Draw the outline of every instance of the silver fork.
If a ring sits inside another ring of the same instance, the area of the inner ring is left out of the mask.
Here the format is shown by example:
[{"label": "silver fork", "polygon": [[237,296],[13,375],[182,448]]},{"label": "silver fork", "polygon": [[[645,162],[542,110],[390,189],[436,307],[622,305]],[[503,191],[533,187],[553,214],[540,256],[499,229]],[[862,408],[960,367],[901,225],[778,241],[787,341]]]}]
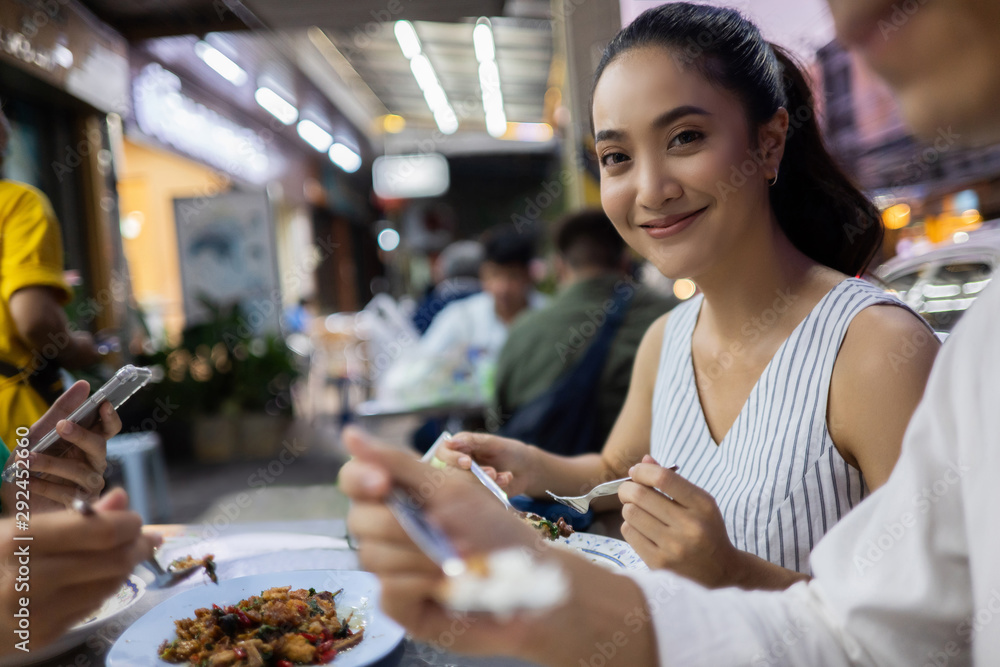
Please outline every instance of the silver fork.
[{"label": "silver fork", "polygon": [[422,509],[412,498],[409,493],[399,487],[395,487],[387,498],[387,505],[403,529],[421,551],[439,566],[447,577],[453,577],[463,574],[466,569],[465,563],[445,533],[428,520]]},{"label": "silver fork", "polygon": [[615,494],[623,483],[631,480],[631,476],[621,479],[610,481],[599,485],[595,487],[588,493],[582,496],[572,497],[564,497],[556,495],[547,490],[546,493],[553,499],[583,514],[588,511],[591,501],[598,497],[606,496]]},{"label": "silver fork", "polygon": [[172,569],[168,566],[166,570],[161,566],[154,555],[141,563],[151,570],[155,578],[155,588],[165,588],[171,586],[188,577],[196,570],[201,568],[201,565],[194,565],[183,568],[176,569]]},{"label": "silver fork", "polygon": [[[470,469],[480,482],[490,490],[504,505],[509,510],[517,512],[518,511],[510,502],[507,495],[497,483],[485,473],[485,472],[473,459]],[[452,437],[451,433],[444,431],[422,458],[421,461],[427,463],[433,460],[437,449],[441,444]]]},{"label": "silver fork", "polygon": [[[590,503],[594,498],[615,494],[623,483],[631,480],[631,476],[601,484],[593,488],[590,492],[585,495],[576,497],[564,497],[558,496],[547,490],[546,493],[555,500],[581,513],[588,511]],[[677,472],[678,466],[674,465],[668,469]],[[656,490],[670,499],[673,500],[670,496],[657,489]]]}]

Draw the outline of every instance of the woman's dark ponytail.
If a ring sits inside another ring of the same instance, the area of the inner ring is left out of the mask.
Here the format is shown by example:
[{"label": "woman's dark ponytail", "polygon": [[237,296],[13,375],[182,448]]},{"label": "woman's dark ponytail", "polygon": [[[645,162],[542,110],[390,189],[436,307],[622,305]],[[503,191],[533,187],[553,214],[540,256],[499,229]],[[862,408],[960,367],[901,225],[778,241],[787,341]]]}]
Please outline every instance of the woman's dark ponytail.
[{"label": "woman's dark ponytail", "polygon": [[801,69],[783,48],[770,45],[781,67],[781,77],[790,121],[784,153],[776,184],[770,188],[771,205],[782,229],[791,242],[802,252],[816,261],[850,275],[861,275],[875,255],[884,236],[879,211],[870,200],[854,186],[826,149],[817,121],[812,90]]},{"label": "woman's dark ponytail", "polygon": [[850,181],[825,148],[815,114],[812,92],[800,68],[782,48],[766,43],[756,26],[733,9],[677,2],[649,9],[620,31],[606,49],[595,74],[594,87],[608,64],[622,54],[638,47],[657,46],[668,49],[682,66],[693,66],[710,82],[737,94],[744,103],[751,131],[751,142],[757,141],[755,128],[771,119],[780,106],[787,109],[791,121],[777,183],[770,190],[771,205],[786,236],[803,253],[818,262],[852,276],[863,272],[877,251],[884,233],[877,209]]}]

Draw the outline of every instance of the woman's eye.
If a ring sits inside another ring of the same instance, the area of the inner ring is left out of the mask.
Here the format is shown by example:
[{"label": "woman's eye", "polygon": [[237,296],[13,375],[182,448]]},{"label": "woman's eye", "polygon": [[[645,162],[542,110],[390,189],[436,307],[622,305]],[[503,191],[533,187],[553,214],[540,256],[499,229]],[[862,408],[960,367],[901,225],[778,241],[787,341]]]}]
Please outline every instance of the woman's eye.
[{"label": "woman's eye", "polygon": [[618,152],[611,152],[602,156],[601,161],[602,165],[606,167],[621,163],[629,159],[626,154]]},{"label": "woman's eye", "polygon": [[696,141],[704,137],[703,133],[693,130],[687,130],[681,132],[675,136],[671,142],[671,145],[678,145],[682,146]]}]

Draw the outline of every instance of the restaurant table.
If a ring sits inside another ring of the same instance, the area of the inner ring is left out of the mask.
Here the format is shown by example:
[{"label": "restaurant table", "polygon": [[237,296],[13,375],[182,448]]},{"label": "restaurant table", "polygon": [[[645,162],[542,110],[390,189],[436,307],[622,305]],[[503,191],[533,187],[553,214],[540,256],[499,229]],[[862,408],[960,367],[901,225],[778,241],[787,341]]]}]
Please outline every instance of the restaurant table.
[{"label": "restaurant table", "polygon": [[[196,542],[199,538],[221,540],[231,536],[248,537],[271,534],[280,542],[279,534],[291,534],[332,538],[327,543],[336,544],[336,548],[310,548],[297,550],[276,550],[235,558],[218,558],[217,571],[220,581],[263,573],[321,569],[340,570],[359,570],[356,553],[348,546],[345,521],[341,519],[270,522],[230,523],[216,522],[211,525],[169,525],[151,526],[146,529],[164,534],[166,540],[160,551],[168,551],[173,547]],[[144,595],[131,607],[96,631],[80,645],[53,658],[35,664],[45,667],[101,667],[114,642],[133,623],[155,606],[173,596],[197,586],[212,585],[197,574],[171,587],[158,589],[147,586]],[[456,655],[442,648],[406,638],[389,656],[375,664],[379,667],[502,667],[529,664],[505,658],[475,658]],[[150,585],[154,576],[144,567],[138,567],[134,573]],[[150,665],[163,665],[151,656]],[[282,545],[271,544],[277,549]]]}]

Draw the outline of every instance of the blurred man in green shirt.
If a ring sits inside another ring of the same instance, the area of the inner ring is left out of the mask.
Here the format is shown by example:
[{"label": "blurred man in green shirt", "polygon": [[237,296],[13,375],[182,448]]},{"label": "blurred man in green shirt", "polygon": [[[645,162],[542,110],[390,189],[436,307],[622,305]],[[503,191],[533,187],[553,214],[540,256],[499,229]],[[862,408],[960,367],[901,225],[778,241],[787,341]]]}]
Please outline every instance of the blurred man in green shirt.
[{"label": "blurred man in green shirt", "polygon": [[597,400],[599,407],[599,442],[603,443],[615,422],[628,390],[634,357],[642,336],[654,320],[677,304],[634,282],[627,272],[630,262],[624,242],[602,210],[587,210],[569,216],[556,228],[555,239],[557,254],[555,261],[561,290],[546,308],[522,315],[513,325],[498,361],[496,376],[496,406],[501,422],[506,421],[518,408],[542,394],[573,366],[594,340],[599,329],[616,306],[615,299],[633,293],[627,304],[624,319],[615,335],[602,370]]}]

